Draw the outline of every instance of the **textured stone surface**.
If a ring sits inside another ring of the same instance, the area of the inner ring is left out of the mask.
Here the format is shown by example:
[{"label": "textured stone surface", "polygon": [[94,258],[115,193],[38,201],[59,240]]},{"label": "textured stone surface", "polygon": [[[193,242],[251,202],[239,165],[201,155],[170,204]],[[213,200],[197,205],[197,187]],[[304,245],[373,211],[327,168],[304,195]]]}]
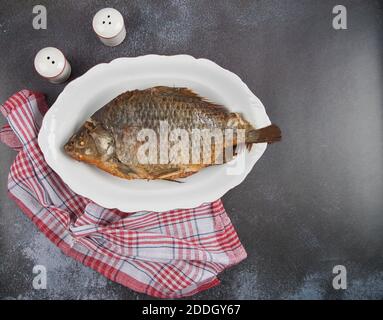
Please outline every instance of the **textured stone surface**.
[{"label": "textured stone surface", "polygon": [[[92,32],[91,19],[96,11],[105,6],[105,1],[37,1],[48,9],[48,29],[37,31],[32,28],[32,2],[0,0],[0,102],[19,89],[26,88],[46,93],[51,104],[65,85],[52,85],[40,78],[33,69],[33,57],[44,46],[56,46],[63,50],[72,64],[72,79],[79,76],[97,63],[106,62],[118,57],[154,53],[167,55],[185,53],[210,59],[238,74],[264,103],[271,119],[282,127],[284,141],[270,147],[245,181],[224,197],[224,203],[248,253],[248,259],[221,275],[222,284],[193,298],[234,299],[305,298],[320,299],[383,298],[383,145],[382,141],[383,127],[382,65],[383,45],[383,7],[381,1],[368,0],[340,1],[348,8],[348,31],[332,30],[332,8],[337,2],[325,0],[197,1],[108,1],[108,5],[121,11],[126,19],[127,37],[123,44],[114,48],[104,47]],[[41,299],[143,299],[148,298],[107,280],[95,272],[66,257],[41,234],[6,195],[6,176],[16,153],[0,144],[0,298]],[[338,264],[345,265],[348,271],[348,290],[337,291],[332,288],[332,267]],[[32,269],[35,264],[45,265],[48,272],[48,289],[37,291],[32,288]]]}]

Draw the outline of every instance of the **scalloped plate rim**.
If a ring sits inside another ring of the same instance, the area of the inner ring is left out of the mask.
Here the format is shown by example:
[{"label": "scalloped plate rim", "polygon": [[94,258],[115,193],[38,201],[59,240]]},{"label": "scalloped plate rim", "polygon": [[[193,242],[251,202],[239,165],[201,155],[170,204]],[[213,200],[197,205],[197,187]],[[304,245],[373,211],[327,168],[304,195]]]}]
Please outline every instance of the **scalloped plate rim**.
[{"label": "scalloped plate rim", "polygon": [[78,86],[87,81],[95,72],[102,72],[106,69],[115,65],[129,61],[148,59],[175,59],[179,60],[186,59],[193,62],[202,63],[210,67],[217,68],[228,75],[245,89],[248,95],[249,100],[252,101],[251,106],[257,108],[258,115],[266,123],[271,123],[262,102],[251,91],[238,75],[220,66],[211,60],[204,58],[195,58],[191,55],[183,54],[170,56],[150,54],[148,55],[133,57],[120,57],[106,63],[101,63],[92,67],[82,75],[67,84],[47,113],[44,117],[38,137],[38,142],[47,163],[70,188],[76,193],[89,199],[103,207],[108,208],[114,208],[128,212],[145,210],[152,211],[162,211],[180,209],[193,208],[208,202],[214,201],[220,198],[227,192],[238,185],[243,182],[246,177],[250,172],[257,161],[261,158],[267,147],[267,143],[258,144],[259,148],[258,153],[254,162],[250,167],[248,167],[238,180],[233,184],[227,185],[208,194],[204,194],[203,197],[186,197],[184,204],[179,204],[174,207],[171,203],[155,203],[154,205],[131,203],[126,204],[120,203],[113,203],[105,199],[100,198],[96,199],[86,191],[76,185],[73,181],[69,181],[65,173],[51,156],[47,140],[48,124],[51,116],[60,106],[61,101],[65,96],[73,87]]}]

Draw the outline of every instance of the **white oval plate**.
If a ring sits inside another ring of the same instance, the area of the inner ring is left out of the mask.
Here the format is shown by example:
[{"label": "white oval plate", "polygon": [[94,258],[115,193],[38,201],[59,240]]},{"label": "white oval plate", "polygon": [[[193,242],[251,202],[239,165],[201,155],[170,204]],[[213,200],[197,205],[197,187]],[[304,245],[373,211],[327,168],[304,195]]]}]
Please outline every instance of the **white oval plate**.
[{"label": "white oval plate", "polygon": [[[228,164],[212,166],[184,179],[184,183],[165,181],[125,180],[111,175],[95,167],[73,160],[63,152],[63,146],[71,135],[97,110],[124,91],[135,89],[143,89],[160,85],[166,86],[187,87],[212,101],[226,106],[232,111],[241,112],[247,120],[259,128],[269,125],[270,121],[261,102],[235,74],[206,59],[196,59],[188,55],[165,56],[153,55],[140,56],[142,57],[116,59],[111,62],[97,65],[80,77],[68,84],[44,117],[38,140],[39,145],[48,164],[74,192],[86,197],[106,208],[116,208],[126,212],[142,210],[162,211],[180,208],[190,208],[219,199],[229,190],[242,182],[266,149],[266,143],[254,145],[251,152],[244,151],[234,160]],[[243,167],[239,174],[232,174],[233,166],[243,163]]]}]

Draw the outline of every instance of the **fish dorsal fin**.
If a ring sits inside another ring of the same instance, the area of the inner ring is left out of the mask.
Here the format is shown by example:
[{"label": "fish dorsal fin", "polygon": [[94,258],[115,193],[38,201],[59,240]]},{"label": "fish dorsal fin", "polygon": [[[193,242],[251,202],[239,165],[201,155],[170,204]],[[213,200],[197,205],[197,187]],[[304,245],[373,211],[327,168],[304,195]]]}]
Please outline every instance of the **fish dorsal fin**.
[{"label": "fish dorsal fin", "polygon": [[150,89],[149,90],[153,93],[160,93],[178,95],[184,95],[186,96],[198,98],[202,100],[203,98],[190,89],[183,87],[173,87],[161,86],[157,86]]},{"label": "fish dorsal fin", "polygon": [[207,103],[209,107],[219,109],[224,111],[229,112],[227,108],[225,106],[214,103],[210,101],[206,98],[202,97],[189,88],[183,87],[173,87],[161,86],[157,86],[150,89],[151,91],[152,92],[166,94],[164,95],[186,96],[194,98],[197,100]]},{"label": "fish dorsal fin", "polygon": [[181,87],[183,88],[177,88],[179,93],[184,95],[187,96],[198,98],[202,100],[203,100],[203,98],[193,91],[191,89],[185,88]]}]

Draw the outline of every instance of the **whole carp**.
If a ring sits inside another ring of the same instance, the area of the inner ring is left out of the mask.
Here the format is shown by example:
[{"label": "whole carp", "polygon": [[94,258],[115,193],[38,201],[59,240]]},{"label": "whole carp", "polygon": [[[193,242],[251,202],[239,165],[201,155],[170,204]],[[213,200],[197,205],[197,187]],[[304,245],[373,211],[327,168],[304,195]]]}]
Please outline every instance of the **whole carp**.
[{"label": "whole carp", "polygon": [[94,165],[103,170],[116,176],[127,179],[159,179],[175,181],[180,178],[184,178],[191,175],[208,166],[224,163],[235,157],[240,145],[246,145],[249,149],[253,143],[272,143],[281,139],[281,130],[274,124],[264,128],[255,128],[238,113],[229,112],[225,107],[211,102],[186,88],[176,88],[159,86],[147,89],[128,91],[118,96],[92,115],[68,141],[64,147],[65,152],[74,159]]}]

